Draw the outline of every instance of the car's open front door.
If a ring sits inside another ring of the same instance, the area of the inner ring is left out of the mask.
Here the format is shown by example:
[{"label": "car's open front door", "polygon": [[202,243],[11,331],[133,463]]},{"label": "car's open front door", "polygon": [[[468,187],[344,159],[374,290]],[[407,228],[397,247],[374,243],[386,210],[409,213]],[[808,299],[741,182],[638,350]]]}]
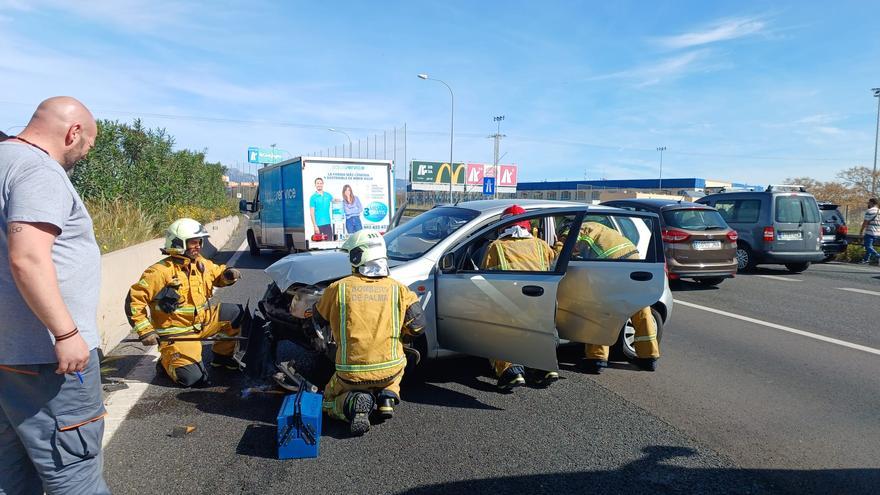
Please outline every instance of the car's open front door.
[{"label": "car's open front door", "polygon": [[[472,355],[504,360],[543,370],[557,370],[556,349],[558,340],[555,323],[557,293],[574,243],[558,242],[554,225],[568,224],[579,227],[585,208],[580,207],[539,210],[515,217],[506,218],[485,228],[464,245],[457,247],[442,258],[436,279],[438,341],[443,348]],[[513,225],[526,221],[530,229],[521,228],[517,235],[530,231],[535,237],[549,241],[539,248],[551,254],[544,265],[528,266],[507,261],[505,269],[488,267],[486,252],[492,250],[492,243]]]},{"label": "car's open front door", "polygon": [[665,285],[665,263],[658,219],[655,214],[624,211],[617,212],[605,210],[590,211],[584,219],[578,241],[573,250],[566,273],[560,284],[558,296],[557,325],[560,337],[572,341],[605,345],[611,345],[616,341],[621,329],[631,315],[640,309],[652,305],[661,298]]}]

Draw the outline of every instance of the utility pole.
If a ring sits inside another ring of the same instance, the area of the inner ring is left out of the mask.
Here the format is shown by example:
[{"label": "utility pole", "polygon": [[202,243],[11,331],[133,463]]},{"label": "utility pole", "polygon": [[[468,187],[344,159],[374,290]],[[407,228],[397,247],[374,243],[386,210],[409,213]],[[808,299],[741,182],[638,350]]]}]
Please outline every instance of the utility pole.
[{"label": "utility pole", "polygon": [[662,180],[663,158],[663,152],[668,148],[665,146],[660,146],[662,147],[657,147],[656,150],[660,152],[660,170],[658,188],[662,194]]},{"label": "utility pole", "polygon": [[497,126],[495,135],[491,135],[488,137],[494,138],[494,162],[493,172],[495,180],[495,186],[493,192],[493,199],[497,199],[497,192],[499,185],[499,169],[498,171],[499,162],[500,140],[506,136],[500,133],[500,123],[505,119],[504,115],[492,117]]},{"label": "utility pole", "polygon": [[880,138],[880,88],[872,88],[874,97],[878,97],[877,127],[875,133],[875,149],[872,175],[871,198],[877,198],[877,169],[878,147],[878,138]]}]

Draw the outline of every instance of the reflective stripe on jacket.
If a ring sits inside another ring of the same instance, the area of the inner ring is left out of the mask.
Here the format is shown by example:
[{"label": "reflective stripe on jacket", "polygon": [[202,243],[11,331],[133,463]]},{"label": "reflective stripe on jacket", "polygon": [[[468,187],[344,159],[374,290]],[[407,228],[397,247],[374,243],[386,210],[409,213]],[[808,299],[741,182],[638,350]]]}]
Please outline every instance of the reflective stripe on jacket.
[{"label": "reflective stripe on jacket", "polygon": [[639,259],[638,250],[632,242],[616,230],[596,222],[585,222],[581,228],[575,250],[582,258],[599,259]]},{"label": "reflective stripe on jacket", "polygon": [[506,271],[510,270],[527,271],[551,271],[553,261],[556,257],[556,253],[551,246],[541,239],[535,237],[523,238],[506,237],[494,241],[489,245],[481,263],[481,268],[489,270],[499,270]]},{"label": "reflective stripe on jacket", "polygon": [[[226,268],[202,257],[194,261],[188,258],[174,255],[170,256],[147,268],[138,282],[131,286],[125,304],[126,315],[134,330],[141,336],[154,331],[161,336],[176,335],[201,331],[202,323],[208,321],[209,301],[213,294],[213,288],[231,285],[222,275]],[[156,295],[171,283],[181,284],[176,290],[180,296],[179,305],[173,312],[167,313],[161,310],[155,302]]]}]

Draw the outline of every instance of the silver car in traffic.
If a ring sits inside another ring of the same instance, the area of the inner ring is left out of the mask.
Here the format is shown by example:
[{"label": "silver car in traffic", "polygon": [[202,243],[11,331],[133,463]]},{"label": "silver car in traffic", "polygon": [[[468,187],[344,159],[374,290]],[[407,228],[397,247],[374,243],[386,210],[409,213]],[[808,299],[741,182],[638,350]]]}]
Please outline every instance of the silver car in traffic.
[{"label": "silver car in traffic", "polygon": [[[562,341],[612,345],[622,339],[630,315],[650,305],[665,322],[672,314],[672,299],[666,278],[659,222],[657,215],[578,203],[532,200],[485,200],[436,207],[385,233],[391,276],[405,284],[419,296],[428,323],[424,341],[415,343],[424,356],[432,359],[458,353],[508,360],[538,369],[557,370],[556,347]],[[527,220],[536,234],[559,252],[550,271],[499,271],[480,268],[486,248],[506,227]],[[265,270],[281,291],[313,290],[352,273],[345,253],[340,251],[314,251],[289,255]],[[585,222],[598,222],[625,235],[638,248],[638,259],[616,260],[596,258],[577,235]],[[522,206],[526,214],[500,219],[502,212],[514,203]]]}]

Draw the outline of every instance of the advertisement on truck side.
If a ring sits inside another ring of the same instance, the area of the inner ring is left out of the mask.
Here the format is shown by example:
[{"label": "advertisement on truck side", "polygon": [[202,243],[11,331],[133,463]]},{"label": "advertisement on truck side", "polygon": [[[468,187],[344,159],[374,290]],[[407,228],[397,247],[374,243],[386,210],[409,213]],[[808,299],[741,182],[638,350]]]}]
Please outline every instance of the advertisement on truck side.
[{"label": "advertisement on truck side", "polygon": [[305,190],[302,195],[305,218],[305,237],[313,248],[320,248],[322,242],[338,244],[352,234],[363,229],[381,232],[387,231],[392,213],[392,194],[388,166],[384,164],[307,162],[302,171],[302,183]]}]

